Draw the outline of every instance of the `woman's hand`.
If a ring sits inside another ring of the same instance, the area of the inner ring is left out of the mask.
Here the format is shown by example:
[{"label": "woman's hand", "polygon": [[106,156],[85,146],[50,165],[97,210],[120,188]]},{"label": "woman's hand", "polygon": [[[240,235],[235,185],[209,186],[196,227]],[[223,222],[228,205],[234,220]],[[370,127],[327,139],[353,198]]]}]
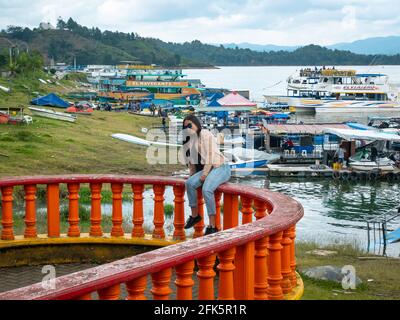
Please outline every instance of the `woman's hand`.
[{"label": "woman's hand", "polygon": [[207,177],[206,175],[202,175],[200,179],[202,182],[206,182],[205,181]]}]

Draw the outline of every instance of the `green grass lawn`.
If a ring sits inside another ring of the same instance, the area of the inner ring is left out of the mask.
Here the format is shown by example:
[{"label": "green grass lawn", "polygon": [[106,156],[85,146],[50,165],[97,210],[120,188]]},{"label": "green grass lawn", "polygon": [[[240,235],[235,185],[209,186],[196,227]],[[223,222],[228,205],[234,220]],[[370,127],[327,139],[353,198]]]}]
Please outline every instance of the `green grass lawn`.
[{"label": "green grass lawn", "polygon": [[125,113],[95,111],[92,116],[80,116],[76,123],[71,123],[38,117],[34,117],[34,123],[30,125],[0,125],[0,177],[47,174],[138,174],[169,175],[177,169],[181,169],[182,165],[150,165],[146,159],[146,152],[147,148],[113,139],[110,134],[119,133],[131,134],[145,138],[145,134],[141,133],[141,128],[150,128],[154,125],[161,125],[161,120],[156,118],[137,116]]},{"label": "green grass lawn", "polygon": [[[400,300],[400,280],[399,276],[400,266],[400,259],[386,258],[376,258],[350,246],[341,246],[337,245],[323,248],[338,252],[336,255],[324,257],[311,254],[309,252],[319,247],[315,244],[298,243],[296,257],[299,270],[305,285],[304,300],[374,300],[393,299]],[[344,290],[341,285],[331,281],[315,280],[308,278],[300,272],[308,267],[325,266],[328,265],[336,266],[341,268],[347,265],[355,266],[356,274],[364,282],[354,290]],[[361,259],[358,257],[369,257],[369,259]],[[367,282],[372,279],[373,281]]]}]

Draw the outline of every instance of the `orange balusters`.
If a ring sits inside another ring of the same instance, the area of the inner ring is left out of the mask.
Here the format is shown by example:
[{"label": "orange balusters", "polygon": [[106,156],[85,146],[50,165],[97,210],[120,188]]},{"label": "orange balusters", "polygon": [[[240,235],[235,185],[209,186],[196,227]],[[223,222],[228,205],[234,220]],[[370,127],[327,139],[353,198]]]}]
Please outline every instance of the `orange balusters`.
[{"label": "orange balusters", "polygon": [[268,237],[265,237],[255,242],[255,257],[254,280],[254,296],[255,300],[267,300],[268,298],[267,290],[268,286],[267,277],[268,273],[267,264],[267,253]]},{"label": "orange balusters", "polygon": [[154,300],[168,300],[169,296],[172,292],[172,291],[169,286],[172,273],[172,268],[168,268],[153,274],[152,275],[153,288],[150,290],[153,295]]},{"label": "orange balusters", "polygon": [[134,226],[132,232],[132,237],[134,237],[143,238],[145,234],[143,227],[144,220],[143,205],[143,199],[144,185],[136,185],[136,184],[131,186],[134,194],[133,201],[134,199],[133,208],[133,224]]},{"label": "orange balusters", "polygon": [[295,246],[296,231],[296,227],[294,224],[289,230],[289,236],[291,240],[290,251],[290,255],[291,279],[292,288],[295,288],[297,285],[296,266]]},{"label": "orange balusters", "polygon": [[79,222],[80,221],[79,216],[79,202],[78,204],[79,194],[78,196],[80,185],[77,183],[72,183],[67,185],[69,194],[68,199],[69,197],[69,216],[68,220],[69,224],[68,235],[70,237],[79,237],[80,235]]},{"label": "orange balusters", "polygon": [[234,247],[218,254],[218,258],[220,262],[218,266],[219,274],[219,300],[235,300],[234,287],[234,275],[233,271],[235,270],[235,266],[233,263],[235,256],[236,248]]},{"label": "orange balusters", "polygon": [[214,278],[216,274],[213,269],[215,264],[216,255],[212,255],[210,256],[197,259],[197,263],[199,270],[197,273],[197,276],[199,280],[199,293],[198,300],[215,300],[214,291]]},{"label": "orange balusters", "polygon": [[119,300],[120,298],[120,285],[118,284],[110,287],[99,290],[98,289],[99,299],[102,300]]},{"label": "orange balusters", "polygon": [[89,294],[86,294],[78,297],[74,300],[92,300],[92,297],[90,292]]},{"label": "orange balusters", "polygon": [[197,238],[203,236],[204,234],[204,225],[205,227],[204,218],[204,204],[205,202],[203,197],[201,188],[200,187],[197,191],[198,203],[198,213],[202,218],[202,220],[194,226],[194,231],[193,238]]},{"label": "orange balusters", "polygon": [[290,293],[292,289],[291,280],[291,275],[292,273],[290,264],[291,258],[291,244],[292,242],[290,238],[290,233],[288,229],[283,232],[282,245],[281,259],[282,275],[283,279],[281,284],[284,295]]},{"label": "orange balusters", "polygon": [[254,202],[255,210],[256,208],[255,216],[257,220],[258,220],[265,217],[267,214],[267,206],[265,202],[257,200],[255,200]]},{"label": "orange balusters", "polygon": [[111,185],[112,193],[113,193],[112,197],[113,201],[112,210],[112,220],[113,226],[111,232],[111,236],[114,237],[122,237],[124,236],[124,232],[122,226],[123,219],[122,214],[122,198],[123,184],[119,183],[112,183]]},{"label": "orange balusters", "polygon": [[254,260],[255,250],[253,241],[244,245],[240,246],[236,248],[235,264],[234,277],[234,285],[235,299],[240,300],[254,300],[254,267],[255,269]]},{"label": "orange balusters", "polygon": [[180,265],[176,267],[176,275],[177,277],[175,283],[177,287],[177,300],[192,300],[192,290],[194,283],[193,279],[192,278],[194,266],[194,261],[190,261],[188,262]]},{"label": "orange balusters", "polygon": [[237,227],[239,222],[238,219],[238,196],[236,195],[228,194],[224,194],[224,211],[223,228],[224,230],[232,228]]},{"label": "orange balusters", "polygon": [[174,209],[174,231],[173,238],[176,240],[185,240],[186,236],[184,230],[185,219],[184,206],[184,200],[185,188],[180,186],[174,186],[173,189],[175,198],[174,201],[175,206]]},{"label": "orange balusters", "polygon": [[268,283],[269,285],[267,291],[269,300],[283,300],[283,293],[281,285],[282,278],[281,269],[281,252],[282,248],[281,244],[283,232],[279,232],[269,237],[268,250],[269,248],[268,271]]},{"label": "orange balusters", "polygon": [[13,187],[3,187],[1,188],[2,196],[2,220],[1,222],[3,227],[2,230],[1,239],[4,240],[14,240],[13,225]]},{"label": "orange balusters", "polygon": [[165,222],[164,217],[164,200],[165,186],[163,185],[155,185],[153,186],[154,196],[154,225],[155,227],[153,233],[153,237],[156,238],[163,239],[165,238],[164,223]]},{"label": "orange balusters", "polygon": [[146,288],[147,280],[147,276],[143,276],[141,277],[133,280],[126,283],[127,290],[128,292],[128,296],[125,300],[146,300],[146,298],[144,294]]},{"label": "orange balusters", "polygon": [[24,234],[24,238],[36,238],[37,236],[36,221],[36,195],[37,189],[36,185],[26,185],[24,186],[25,194],[25,222],[26,226]]},{"label": "orange balusters", "polygon": [[103,234],[101,224],[102,217],[101,216],[101,203],[102,195],[101,197],[102,184],[96,184],[90,184],[91,194],[91,219],[90,236],[97,237],[101,237]]},{"label": "orange balusters", "polygon": [[48,184],[47,187],[47,219],[48,233],[48,237],[60,237],[60,211],[59,188],[59,184]]},{"label": "orange balusters", "polygon": [[214,196],[215,194],[216,211],[216,215],[215,220],[216,228],[219,230],[221,230],[221,204],[222,192],[218,191],[215,191]]},{"label": "orange balusters", "polygon": [[242,209],[242,224],[244,224],[251,223],[252,221],[253,210],[252,206],[252,202],[253,202],[251,198],[243,197],[241,197]]},{"label": "orange balusters", "polygon": [[[255,257],[255,300],[263,300],[268,299],[267,288],[268,290],[268,283],[267,279],[268,271],[268,241],[269,237],[265,237],[255,242],[255,248],[256,252]],[[267,206],[265,202],[257,200],[254,201],[255,211],[255,216],[257,220],[264,218],[267,214]]]}]

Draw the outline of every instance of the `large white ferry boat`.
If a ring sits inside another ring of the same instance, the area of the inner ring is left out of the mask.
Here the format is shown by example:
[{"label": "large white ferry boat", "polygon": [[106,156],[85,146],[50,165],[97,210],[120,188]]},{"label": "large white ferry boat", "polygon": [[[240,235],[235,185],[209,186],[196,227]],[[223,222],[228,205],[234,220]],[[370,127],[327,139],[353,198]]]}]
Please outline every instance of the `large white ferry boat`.
[{"label": "large white ferry boat", "polygon": [[306,111],[322,105],[327,106],[325,102],[334,101],[340,104],[341,102],[349,108],[349,102],[363,102],[363,108],[376,108],[375,103],[381,107],[386,104],[391,108],[399,106],[400,102],[399,88],[389,82],[389,78],[386,74],[370,73],[357,74],[355,70],[338,70],[333,67],[328,69],[324,68],[308,68],[302,69],[294,75],[287,79],[287,96],[265,96],[266,100],[269,104],[285,103],[299,111]]}]

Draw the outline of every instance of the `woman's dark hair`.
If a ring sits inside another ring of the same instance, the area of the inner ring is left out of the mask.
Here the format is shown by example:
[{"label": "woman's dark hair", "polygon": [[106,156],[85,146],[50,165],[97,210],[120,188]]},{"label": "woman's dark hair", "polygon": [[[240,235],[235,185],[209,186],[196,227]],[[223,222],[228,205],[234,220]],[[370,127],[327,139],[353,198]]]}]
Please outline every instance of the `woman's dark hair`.
[{"label": "woman's dark hair", "polygon": [[[195,124],[198,129],[197,132],[197,133],[199,136],[202,129],[202,125],[200,120],[199,119],[199,118],[192,114],[191,114],[187,116],[186,116],[183,121],[183,125],[186,121],[190,121]],[[184,125],[183,129],[186,129]]]},{"label": "woman's dark hair", "polygon": [[[183,124],[187,121],[191,121],[198,128],[197,133],[198,137],[199,136],[202,129],[202,125],[200,120],[195,115],[191,114],[191,115],[186,116],[183,121]],[[197,162],[195,163],[196,171],[197,172],[201,172],[204,168],[204,164],[203,166],[201,156],[199,152],[197,152]],[[183,145],[187,144],[190,140],[190,135],[188,134],[187,133],[186,138],[183,142],[182,141]],[[191,151],[189,148],[186,152],[186,157],[189,158],[191,157]],[[188,128],[184,125],[183,130],[187,129]]]}]

